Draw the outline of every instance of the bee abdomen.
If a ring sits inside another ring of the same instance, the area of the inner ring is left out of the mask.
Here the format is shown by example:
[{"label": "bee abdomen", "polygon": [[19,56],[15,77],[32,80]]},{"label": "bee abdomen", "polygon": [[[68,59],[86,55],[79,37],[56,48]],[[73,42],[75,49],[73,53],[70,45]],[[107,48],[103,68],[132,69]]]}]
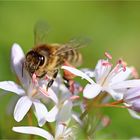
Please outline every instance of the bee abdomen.
[{"label": "bee abdomen", "polygon": [[80,66],[82,62],[82,55],[78,52],[76,50],[72,50],[70,51],[69,51],[65,53],[65,57],[66,61],[67,61],[71,64],[75,66]]}]

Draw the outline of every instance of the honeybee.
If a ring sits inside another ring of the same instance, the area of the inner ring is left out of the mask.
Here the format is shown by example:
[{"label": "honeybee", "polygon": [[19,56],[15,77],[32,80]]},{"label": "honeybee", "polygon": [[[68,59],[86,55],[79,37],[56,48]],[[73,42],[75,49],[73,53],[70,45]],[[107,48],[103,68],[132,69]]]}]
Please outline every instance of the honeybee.
[{"label": "honeybee", "polygon": [[[81,53],[78,52],[77,49],[83,46],[85,46],[86,42],[85,40],[80,41],[75,39],[76,40],[72,40],[67,43],[63,44],[49,44],[40,42],[40,38],[41,39],[45,37],[46,37],[46,27],[43,24],[43,30],[41,25],[41,28],[40,25],[36,25],[35,28],[34,32],[35,34],[35,40],[39,40],[35,42],[35,47],[26,54],[25,61],[24,65],[30,76],[32,77],[33,74],[35,74],[37,78],[42,78],[46,75],[50,77],[50,79],[47,86],[47,90],[52,85],[54,81],[57,76],[59,70],[62,65],[66,62],[67,62],[77,67],[77,66],[81,65],[82,60],[82,56]],[[45,30],[44,28],[45,27]]]}]

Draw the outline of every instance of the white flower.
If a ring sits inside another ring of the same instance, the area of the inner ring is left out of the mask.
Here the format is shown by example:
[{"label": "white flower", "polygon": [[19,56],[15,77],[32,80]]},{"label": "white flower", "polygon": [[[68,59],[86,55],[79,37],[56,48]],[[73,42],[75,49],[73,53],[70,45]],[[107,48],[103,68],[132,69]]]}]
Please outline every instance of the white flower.
[{"label": "white flower", "polygon": [[38,127],[28,126],[13,127],[12,130],[16,132],[27,134],[31,134],[40,136],[48,140],[62,140],[60,139],[65,140],[75,139],[73,137],[73,133],[71,128],[66,128],[68,127],[64,124],[58,124],[56,127],[56,129],[55,136],[54,136],[50,133],[47,131],[43,129]]},{"label": "white flower", "polygon": [[[54,119],[59,122],[60,122],[61,119],[62,122],[66,122],[66,120],[70,119],[72,114],[72,110],[73,104],[71,98],[71,94],[69,90],[64,86],[66,85],[61,84],[59,87],[57,95],[58,100],[59,99],[55,106],[53,107],[52,111],[50,111],[46,117],[46,119],[50,119],[54,120]],[[53,118],[52,115],[52,114],[55,114]]]},{"label": "white flower", "polygon": [[139,115],[140,111],[140,87],[135,87],[137,88],[133,88],[126,90],[126,91],[124,95],[123,99],[125,106],[129,107],[128,108],[128,110],[132,117],[137,118],[135,119],[140,119],[140,113]]},{"label": "white flower", "polygon": [[[42,82],[44,81],[39,81],[37,85],[34,83],[26,71],[26,70],[23,69],[23,66],[24,54],[22,50],[18,44],[14,44],[12,47],[11,54],[11,61],[12,67],[16,74],[21,84],[21,86],[12,81],[6,81],[0,82],[0,88],[6,91],[12,92],[20,96],[21,96],[17,102],[14,111],[14,119],[18,122],[20,122],[24,117],[32,106],[34,107],[35,111],[34,111],[38,121],[40,127],[41,126],[46,122],[46,117],[49,112],[48,111],[45,105],[40,102],[40,99],[44,99],[44,98],[48,99],[49,98],[53,100],[55,104],[59,101],[58,100],[55,94],[52,89],[49,88],[48,93],[46,93],[46,85]],[[52,121],[52,120],[48,118],[47,121]],[[52,113],[52,117],[54,117],[53,115]]]},{"label": "white flower", "polygon": [[67,99],[63,104],[60,110],[60,107],[59,110],[60,111],[57,117],[56,122],[55,133],[54,137],[50,132],[44,130],[44,129],[36,127],[30,126],[13,127],[12,130],[16,132],[28,134],[32,134],[40,136],[48,140],[58,140],[62,139],[67,140],[70,138],[70,139],[74,139],[73,137],[73,133],[71,128],[68,128],[68,125],[70,121],[71,117],[71,109],[70,105],[71,107],[71,101],[70,103]]},{"label": "white flower", "polygon": [[127,88],[136,87],[139,85],[140,85],[140,80],[127,80],[130,76],[132,71],[131,70],[130,68],[124,66],[123,61],[120,60],[114,68],[112,70],[112,64],[109,63],[108,60],[99,60],[93,72],[95,76],[95,81],[92,80],[88,75],[81,71],[77,69],[71,67],[65,66],[60,67],[76,75],[81,77],[81,78],[85,79],[90,83],[86,85],[83,91],[83,96],[86,98],[91,99],[97,96],[99,93],[104,91],[109,93],[115,100],[118,100],[123,98],[123,90]]}]

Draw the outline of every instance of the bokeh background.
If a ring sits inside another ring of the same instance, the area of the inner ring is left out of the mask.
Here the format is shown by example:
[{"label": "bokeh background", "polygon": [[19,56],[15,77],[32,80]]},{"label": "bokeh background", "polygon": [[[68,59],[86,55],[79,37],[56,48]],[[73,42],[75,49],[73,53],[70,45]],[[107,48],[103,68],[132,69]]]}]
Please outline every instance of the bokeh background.
[{"label": "bokeh background", "polygon": [[[103,2],[87,1],[41,1],[36,1],[8,2],[0,1],[0,81],[7,80],[15,80],[10,68],[10,50],[13,43],[19,43],[22,47],[25,52],[34,46],[34,42],[33,29],[35,23],[39,20],[45,20],[49,23],[50,27],[50,31],[48,35],[48,42],[51,43],[57,42],[60,43],[64,43],[77,36],[88,37],[92,40],[88,47],[82,48],[81,51],[84,57],[84,62],[83,67],[88,67],[93,68],[99,58],[104,58],[104,52],[107,51],[113,56],[113,63],[119,58],[123,58],[128,64],[129,66],[134,65],[140,74],[140,2],[122,1]],[[111,124],[106,128],[102,130],[100,134],[106,137],[107,135],[107,139],[130,139],[134,137],[140,137],[140,120],[133,119],[125,109],[121,109],[105,108],[103,112],[111,118]],[[17,134],[11,130],[12,126],[27,124],[26,118],[20,123],[15,122],[9,108],[10,107],[12,108],[10,104],[12,98],[13,99],[14,94],[3,94],[1,90],[0,101],[0,139],[20,138],[21,135]],[[29,138],[27,136],[21,138]]]}]

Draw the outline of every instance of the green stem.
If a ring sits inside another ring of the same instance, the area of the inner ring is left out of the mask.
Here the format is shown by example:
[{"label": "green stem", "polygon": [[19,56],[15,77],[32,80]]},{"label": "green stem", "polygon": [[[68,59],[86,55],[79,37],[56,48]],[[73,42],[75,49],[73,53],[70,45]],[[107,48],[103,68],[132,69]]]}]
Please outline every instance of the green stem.
[{"label": "green stem", "polygon": [[[88,105],[87,109],[81,114],[80,119],[83,120],[83,119],[92,108],[93,107],[110,107],[123,108],[128,108],[125,106],[121,106],[117,104],[120,104],[124,102],[123,100],[124,99],[120,100],[110,103],[106,104],[97,104],[97,102],[95,104],[94,101]],[[97,101],[97,99],[95,100]],[[99,100],[99,97],[98,98]]]},{"label": "green stem", "polygon": [[[28,117],[28,122],[29,126],[32,126],[33,124],[32,117],[32,113],[30,109],[27,115]],[[34,135],[30,135],[29,138],[31,140],[35,139],[34,138]]]},{"label": "green stem", "polygon": [[123,106],[110,104],[98,104],[100,105],[95,105],[95,107],[109,107],[122,108],[127,108],[127,106]]},{"label": "green stem", "polygon": [[47,127],[50,133],[54,136],[55,136],[55,133],[50,123],[48,122],[47,121],[45,125],[47,126]]}]

